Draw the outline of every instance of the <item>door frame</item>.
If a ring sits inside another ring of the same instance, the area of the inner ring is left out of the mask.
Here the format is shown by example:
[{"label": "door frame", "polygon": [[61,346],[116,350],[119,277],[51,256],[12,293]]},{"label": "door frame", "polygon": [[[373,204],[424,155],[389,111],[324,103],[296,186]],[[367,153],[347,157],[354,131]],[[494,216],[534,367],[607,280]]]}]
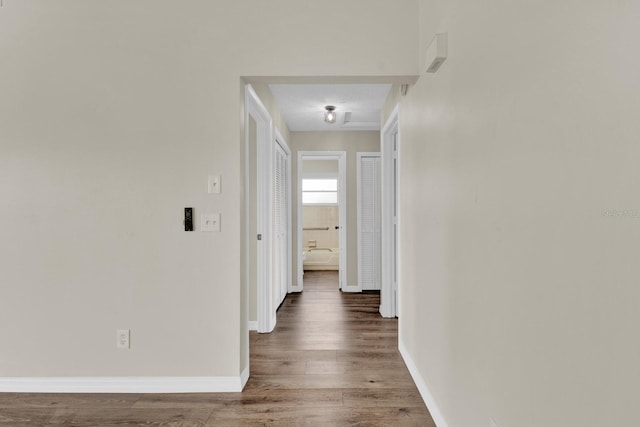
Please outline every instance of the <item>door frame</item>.
[{"label": "door frame", "polygon": [[245,237],[246,241],[245,270],[247,297],[246,306],[248,311],[249,300],[251,269],[249,251],[252,239],[259,240],[257,247],[257,280],[257,331],[265,334],[274,330],[276,323],[276,308],[273,303],[273,283],[272,270],[273,258],[271,249],[272,245],[273,211],[272,194],[273,188],[271,176],[273,168],[274,132],[273,122],[267,110],[250,84],[245,87],[245,182],[248,187],[250,180],[250,162],[249,156],[250,150],[249,119],[250,115],[256,123],[257,129],[256,135],[257,155],[256,163],[257,167],[257,200],[252,202],[257,203],[257,232],[260,237],[250,235],[250,209],[251,203],[249,191],[245,191]]},{"label": "door frame", "polygon": [[[400,253],[400,225],[397,219],[400,213],[398,200],[399,184],[399,174],[394,173],[394,134],[397,134],[395,154],[397,165],[399,165],[400,130],[399,125],[400,113],[397,104],[382,130],[381,148],[382,202],[382,229],[381,237],[382,241],[381,266],[381,297],[380,314],[384,317],[398,317],[398,302],[401,286],[399,265]],[[396,241],[394,246],[394,204],[396,209]],[[397,276],[394,282],[394,271]]]},{"label": "door frame", "polygon": [[297,258],[297,280],[298,284],[296,291],[303,291],[303,274],[304,270],[303,263],[303,212],[302,195],[303,161],[306,158],[312,158],[318,160],[338,160],[338,195],[339,217],[339,285],[341,290],[347,292],[356,292],[357,285],[350,287],[347,283],[347,212],[346,160],[347,156],[346,151],[298,151],[297,170]]}]

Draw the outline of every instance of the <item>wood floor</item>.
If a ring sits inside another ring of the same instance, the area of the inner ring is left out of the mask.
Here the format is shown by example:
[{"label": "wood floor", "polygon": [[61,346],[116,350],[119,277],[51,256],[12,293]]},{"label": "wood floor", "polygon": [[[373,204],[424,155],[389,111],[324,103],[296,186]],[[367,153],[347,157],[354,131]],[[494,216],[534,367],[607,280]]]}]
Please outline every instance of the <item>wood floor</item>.
[{"label": "wood floor", "polygon": [[379,298],[377,294],[348,294],[337,291],[337,272],[306,272],[303,293],[288,296],[278,312],[278,325],[272,334],[251,334],[251,376],[243,393],[193,394],[22,394],[0,393],[0,426],[169,426],[173,427],[214,426],[435,426],[397,350],[397,319],[381,319],[378,313]]}]

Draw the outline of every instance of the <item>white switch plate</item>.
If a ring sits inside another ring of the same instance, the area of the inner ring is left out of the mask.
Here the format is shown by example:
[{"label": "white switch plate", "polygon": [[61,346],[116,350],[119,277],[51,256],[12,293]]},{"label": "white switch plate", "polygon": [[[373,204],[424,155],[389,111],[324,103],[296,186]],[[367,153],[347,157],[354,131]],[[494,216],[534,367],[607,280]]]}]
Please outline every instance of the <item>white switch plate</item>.
[{"label": "white switch plate", "polygon": [[124,329],[120,330],[117,330],[117,348],[122,349],[129,349],[130,347],[130,330],[128,329]]},{"label": "white switch plate", "polygon": [[221,192],[221,176],[219,175],[210,175],[208,178],[208,193],[211,194],[220,194]]},{"label": "white switch plate", "polygon": [[220,213],[215,214],[201,214],[201,230],[205,232],[220,232]]}]

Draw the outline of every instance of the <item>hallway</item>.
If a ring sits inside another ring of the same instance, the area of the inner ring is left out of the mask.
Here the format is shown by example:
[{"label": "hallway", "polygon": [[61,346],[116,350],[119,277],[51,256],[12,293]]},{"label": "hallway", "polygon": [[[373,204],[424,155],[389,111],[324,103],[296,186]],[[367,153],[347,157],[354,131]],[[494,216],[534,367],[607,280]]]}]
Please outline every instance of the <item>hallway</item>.
[{"label": "hallway", "polygon": [[[289,295],[278,312],[278,322],[273,334],[251,334],[251,377],[243,394],[244,404],[255,398],[254,405],[246,405],[228,413],[238,425],[263,425],[272,421],[274,425],[308,425],[435,426],[421,398],[397,349],[397,319],[383,319],[378,312],[380,301],[378,293],[351,294],[339,292],[337,271],[306,271],[304,278],[304,293]],[[216,414],[220,420],[227,416],[226,410]]]}]

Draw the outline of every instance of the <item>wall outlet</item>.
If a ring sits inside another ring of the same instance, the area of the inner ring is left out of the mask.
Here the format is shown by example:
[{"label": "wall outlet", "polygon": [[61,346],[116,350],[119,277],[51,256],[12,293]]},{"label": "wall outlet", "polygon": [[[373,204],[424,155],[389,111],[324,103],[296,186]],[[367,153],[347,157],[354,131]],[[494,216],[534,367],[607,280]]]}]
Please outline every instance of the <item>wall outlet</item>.
[{"label": "wall outlet", "polygon": [[122,349],[129,349],[130,347],[130,330],[128,329],[120,329],[122,330],[117,330],[117,348]]}]

